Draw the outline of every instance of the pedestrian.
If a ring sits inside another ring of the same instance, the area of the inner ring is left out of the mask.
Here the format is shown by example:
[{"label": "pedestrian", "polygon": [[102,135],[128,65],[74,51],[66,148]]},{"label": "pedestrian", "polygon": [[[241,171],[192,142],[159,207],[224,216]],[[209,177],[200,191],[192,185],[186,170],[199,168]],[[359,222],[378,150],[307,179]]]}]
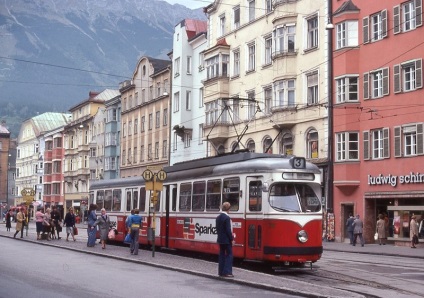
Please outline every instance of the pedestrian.
[{"label": "pedestrian", "polygon": [[52,227],[51,216],[51,209],[49,208],[48,207],[45,211],[43,218],[43,227],[42,238],[44,238],[44,235],[46,234],[48,235],[46,237],[49,242],[51,239],[51,231]]},{"label": "pedestrian", "polygon": [[133,209],[130,211],[131,215],[126,218],[126,220],[125,224],[127,229],[130,228],[129,223],[130,216],[136,214],[134,213],[135,209]]},{"label": "pedestrian", "polygon": [[378,235],[379,246],[380,245],[384,244],[385,246],[387,237],[386,234],[386,224],[384,218],[385,217],[381,214],[379,214],[378,217],[379,218],[376,224],[376,232]]},{"label": "pedestrian", "polygon": [[74,233],[75,222],[76,223],[74,211],[72,207],[71,206],[68,210],[70,211],[65,215],[64,224],[65,227],[66,225],[66,232],[67,236],[66,237],[66,241],[68,241],[69,235],[71,235],[73,239],[73,241],[76,241]]},{"label": "pedestrian", "polygon": [[13,237],[16,238],[16,236],[20,231],[21,233],[21,238],[23,238],[23,223],[25,219],[25,217],[23,212],[20,207],[19,210],[16,216],[16,231]]},{"label": "pedestrian", "polygon": [[349,217],[346,222],[346,226],[348,235],[349,236],[350,244],[351,245],[353,245],[354,236],[353,233],[353,224],[355,217],[354,219],[352,212],[351,214],[350,212]]},{"label": "pedestrian", "polygon": [[11,217],[12,219],[11,212],[11,211],[10,208],[6,214],[6,230],[10,232],[11,226]]},{"label": "pedestrian", "polygon": [[411,216],[410,227],[410,232],[411,248],[416,248],[415,244],[417,243],[418,239],[418,225],[416,221],[416,217],[414,214]]},{"label": "pedestrian", "polygon": [[[24,221],[24,227],[26,232],[26,236],[28,236],[29,225],[30,219],[30,214],[28,208],[25,208],[24,211],[25,220]],[[22,231],[21,235],[23,233],[23,229]]]},{"label": "pedestrian", "polygon": [[224,277],[234,277],[232,273],[232,267],[233,257],[232,246],[234,243],[234,239],[232,231],[232,223],[230,218],[228,214],[231,206],[229,202],[224,202],[221,208],[222,210],[216,219],[217,242],[220,248],[219,255],[219,261],[218,272],[219,276]]},{"label": "pedestrian", "polygon": [[89,209],[87,223],[87,231],[88,235],[87,246],[90,247],[94,247],[95,245],[96,237],[96,233],[97,229],[93,227],[93,226],[97,219],[96,211],[97,209],[97,205],[95,204],[90,204]]},{"label": "pedestrian", "polygon": [[36,222],[36,226],[37,240],[41,240],[41,238],[40,234],[43,230],[43,227],[44,215],[41,211],[41,208],[38,208],[36,213],[35,216]]},{"label": "pedestrian", "polygon": [[93,229],[97,226],[99,226],[100,230],[100,240],[102,245],[102,249],[105,249],[106,240],[108,239],[108,234],[111,227],[111,224],[108,215],[107,216],[106,211],[103,207],[101,210],[101,214],[94,223],[91,229]]},{"label": "pedestrian", "polygon": [[[60,224],[61,222],[61,216],[59,211],[58,211],[56,206],[54,206],[53,205],[51,214],[52,224],[52,238],[55,239],[61,239],[60,235],[59,234],[62,230],[62,228]],[[55,234],[56,231],[57,237]]]},{"label": "pedestrian", "polygon": [[141,227],[142,219],[142,218],[139,214],[139,209],[136,209],[132,210],[134,214],[130,215],[127,219],[128,219],[127,227],[128,225],[128,233],[130,233],[131,237],[130,249],[130,253],[133,255],[138,255],[139,243],[139,231]]},{"label": "pedestrian", "polygon": [[364,246],[363,231],[363,223],[361,219],[359,214],[357,214],[355,219],[352,225],[353,225],[354,229],[354,237],[353,246],[357,245],[356,244],[357,237],[359,237],[361,244],[362,248]]}]

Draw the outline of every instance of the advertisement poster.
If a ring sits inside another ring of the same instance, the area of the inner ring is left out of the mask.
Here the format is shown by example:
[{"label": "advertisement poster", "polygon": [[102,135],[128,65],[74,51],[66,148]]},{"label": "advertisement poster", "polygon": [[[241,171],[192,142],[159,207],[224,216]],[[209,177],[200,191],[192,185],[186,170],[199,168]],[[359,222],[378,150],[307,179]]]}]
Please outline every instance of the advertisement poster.
[{"label": "advertisement poster", "polygon": [[400,216],[394,216],[393,222],[394,228],[394,234],[399,235],[400,231]]}]

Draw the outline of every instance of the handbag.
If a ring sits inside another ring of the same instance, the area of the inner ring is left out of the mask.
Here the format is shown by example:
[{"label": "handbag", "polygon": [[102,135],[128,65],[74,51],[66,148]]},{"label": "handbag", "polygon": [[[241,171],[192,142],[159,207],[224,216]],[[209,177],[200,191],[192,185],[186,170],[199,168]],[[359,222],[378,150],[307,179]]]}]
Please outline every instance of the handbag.
[{"label": "handbag", "polygon": [[73,235],[78,235],[78,228],[74,226],[73,229]]},{"label": "handbag", "polygon": [[50,225],[50,223],[45,220],[43,222],[43,226],[49,227]]},{"label": "handbag", "polygon": [[126,237],[125,235],[124,243],[127,244],[131,244],[132,240],[131,234],[129,233],[127,233]]},{"label": "handbag", "polygon": [[376,232],[374,236],[374,240],[378,240],[378,233]]},{"label": "handbag", "polygon": [[111,240],[115,239],[115,233],[114,229],[110,229],[109,233],[108,234],[108,239]]},{"label": "handbag", "polygon": [[418,244],[419,242],[418,236],[417,235],[413,235],[413,242],[414,244]]}]

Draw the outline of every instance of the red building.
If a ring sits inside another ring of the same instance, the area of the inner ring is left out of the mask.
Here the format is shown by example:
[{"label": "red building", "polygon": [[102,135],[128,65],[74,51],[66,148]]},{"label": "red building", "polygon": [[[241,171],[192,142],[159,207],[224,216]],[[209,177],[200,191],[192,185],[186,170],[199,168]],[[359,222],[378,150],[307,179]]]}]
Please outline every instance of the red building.
[{"label": "red building", "polygon": [[335,233],[337,241],[348,241],[345,223],[350,213],[359,214],[364,221],[364,236],[367,243],[373,243],[378,213],[387,213],[389,218],[389,239],[400,245],[409,242],[409,222],[412,214],[416,214],[419,222],[424,218],[424,104],[423,75],[424,37],[422,0],[400,1],[391,0],[381,1],[356,0],[351,1],[332,0],[333,48],[333,88],[332,97],[333,109],[334,167],[333,208],[335,216]]}]

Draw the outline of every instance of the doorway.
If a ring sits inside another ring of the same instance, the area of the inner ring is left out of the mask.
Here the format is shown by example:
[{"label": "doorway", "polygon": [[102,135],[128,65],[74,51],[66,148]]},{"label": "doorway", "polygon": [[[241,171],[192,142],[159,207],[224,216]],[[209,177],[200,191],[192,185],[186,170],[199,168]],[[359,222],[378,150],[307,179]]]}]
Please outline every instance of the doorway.
[{"label": "doorway", "polygon": [[350,214],[354,215],[354,204],[342,204],[341,209],[341,236],[342,234],[340,241],[349,243],[350,242],[348,233],[347,231],[346,222],[350,215]]}]

